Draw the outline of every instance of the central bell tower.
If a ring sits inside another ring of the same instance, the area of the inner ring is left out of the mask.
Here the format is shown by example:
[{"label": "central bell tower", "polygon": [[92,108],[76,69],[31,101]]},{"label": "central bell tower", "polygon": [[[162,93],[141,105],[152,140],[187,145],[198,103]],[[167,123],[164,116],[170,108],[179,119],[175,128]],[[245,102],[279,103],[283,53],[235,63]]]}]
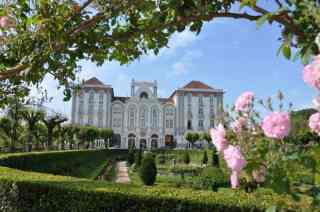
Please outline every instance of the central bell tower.
[{"label": "central bell tower", "polygon": [[152,98],[157,98],[157,82],[155,79],[153,82],[147,81],[136,81],[133,79],[132,78],[131,85],[131,97],[135,97],[134,96],[142,98],[147,98],[145,99]]}]

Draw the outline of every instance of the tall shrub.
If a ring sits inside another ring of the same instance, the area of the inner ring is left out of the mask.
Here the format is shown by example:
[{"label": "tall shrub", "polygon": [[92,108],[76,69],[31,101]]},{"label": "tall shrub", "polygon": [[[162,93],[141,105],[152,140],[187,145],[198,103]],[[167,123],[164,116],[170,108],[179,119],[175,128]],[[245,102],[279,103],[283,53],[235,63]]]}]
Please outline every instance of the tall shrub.
[{"label": "tall shrub", "polygon": [[190,156],[188,151],[185,151],[184,155],[183,156],[183,160],[185,164],[189,164],[190,162]]},{"label": "tall shrub", "polygon": [[207,152],[205,149],[202,160],[202,164],[207,164],[208,162],[208,157]]},{"label": "tall shrub", "polygon": [[142,159],[142,151],[140,148],[139,151],[138,150],[135,154],[135,165],[136,167],[140,167]]},{"label": "tall shrub", "polygon": [[146,154],[143,159],[139,171],[139,175],[142,181],[145,185],[152,185],[154,184],[156,180],[157,170],[154,156],[151,154]]},{"label": "tall shrub", "polygon": [[135,152],[133,147],[130,147],[129,149],[127,161],[129,165],[132,165],[135,161]]},{"label": "tall shrub", "polygon": [[215,167],[219,167],[219,157],[215,148],[214,147],[212,154],[212,166]]}]

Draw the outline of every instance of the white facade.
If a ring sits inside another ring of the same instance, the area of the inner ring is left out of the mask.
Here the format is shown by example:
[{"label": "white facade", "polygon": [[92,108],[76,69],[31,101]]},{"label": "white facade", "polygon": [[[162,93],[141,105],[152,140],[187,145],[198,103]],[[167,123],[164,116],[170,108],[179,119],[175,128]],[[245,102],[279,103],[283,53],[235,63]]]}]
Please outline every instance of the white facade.
[{"label": "white facade", "polygon": [[192,81],[185,86],[174,91],[172,95],[168,98],[158,98],[157,91],[157,82],[136,81],[132,80],[130,97],[120,97],[114,96],[112,86],[106,85],[94,78],[88,80],[81,85],[81,90],[73,95],[72,108],[72,123],[83,125],[92,125],[101,128],[112,128],[114,135],[111,144],[113,146],[125,149],[132,145],[136,148],[145,148],[149,149],[167,147],[184,147],[187,143],[184,138],[185,133],[189,131],[206,132],[217,124],[222,116],[223,108],[223,90],[212,88],[199,81]]}]

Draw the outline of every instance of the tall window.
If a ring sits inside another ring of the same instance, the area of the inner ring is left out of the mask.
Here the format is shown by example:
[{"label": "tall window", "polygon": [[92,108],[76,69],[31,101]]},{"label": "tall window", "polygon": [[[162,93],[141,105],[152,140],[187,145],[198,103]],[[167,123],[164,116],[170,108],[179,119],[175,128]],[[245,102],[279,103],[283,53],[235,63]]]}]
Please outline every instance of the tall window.
[{"label": "tall window", "polygon": [[192,94],[190,93],[188,93],[188,104],[191,105],[192,101]]},{"label": "tall window", "polygon": [[94,91],[91,91],[89,95],[89,104],[94,104]]},{"label": "tall window", "polygon": [[135,109],[134,108],[130,108],[129,113],[129,128],[132,129],[135,127]]},{"label": "tall window", "polygon": [[203,96],[199,96],[199,105],[202,106],[203,106]]},{"label": "tall window", "polygon": [[140,127],[142,128],[146,128],[147,124],[146,126],[147,118],[147,109],[145,108],[141,108],[140,111]]},{"label": "tall window", "polygon": [[79,124],[82,125],[83,123],[84,107],[84,97],[83,93],[80,93],[79,98],[79,106],[78,110],[79,120]]},{"label": "tall window", "polygon": [[212,94],[210,97],[210,105],[214,105],[214,96]]},{"label": "tall window", "polygon": [[210,128],[214,128],[215,127],[214,124],[215,124],[214,119],[211,119],[210,122]]},{"label": "tall window", "polygon": [[203,130],[202,129],[204,128],[204,124],[203,120],[199,120],[198,125],[199,129]]},{"label": "tall window", "polygon": [[173,126],[173,120],[170,120],[170,127],[172,130]]},{"label": "tall window", "polygon": [[199,107],[199,112],[198,110],[199,116],[203,116],[204,115],[203,110],[203,108],[201,107]]},{"label": "tall window", "polygon": [[153,109],[152,112],[152,128],[157,128],[158,126],[158,114],[156,109]]},{"label": "tall window", "polygon": [[170,128],[170,120],[166,120],[166,128]]},{"label": "tall window", "polygon": [[89,99],[88,103],[89,101],[88,110],[88,123],[89,125],[93,125],[93,120],[94,116],[93,118],[94,104],[94,91],[91,91],[89,95]]},{"label": "tall window", "polygon": [[103,93],[100,93],[99,96],[99,101],[98,116],[98,127],[102,128],[103,126],[103,96],[104,98]]},{"label": "tall window", "polygon": [[99,98],[99,105],[103,105],[104,96],[103,93],[100,93]]}]

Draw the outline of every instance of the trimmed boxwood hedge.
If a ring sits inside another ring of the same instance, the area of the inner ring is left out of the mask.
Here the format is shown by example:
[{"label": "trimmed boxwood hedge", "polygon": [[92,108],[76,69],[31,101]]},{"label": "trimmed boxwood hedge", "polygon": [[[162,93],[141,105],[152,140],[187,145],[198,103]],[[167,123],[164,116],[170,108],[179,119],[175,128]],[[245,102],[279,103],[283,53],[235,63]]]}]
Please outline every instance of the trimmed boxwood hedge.
[{"label": "trimmed boxwood hedge", "polygon": [[93,179],[99,174],[106,164],[107,159],[112,159],[121,156],[127,156],[127,150],[77,150],[75,151],[59,151],[45,152],[23,153],[9,154],[0,156],[0,166],[5,166],[18,169],[27,171],[31,171],[54,174],[59,175],[89,178]]},{"label": "trimmed boxwood hedge", "polygon": [[[130,185],[114,184],[86,179],[26,171],[0,166],[0,211],[97,211],[187,211],[263,211],[269,206],[274,205],[278,205],[289,210],[304,210],[309,207],[309,201],[294,202],[289,196],[281,195],[277,195],[269,191],[263,191],[252,193],[247,193],[238,190],[224,189],[217,192],[206,191],[187,189],[180,189],[156,186],[152,187]],[[6,159],[0,158],[1,164],[4,164],[3,160],[7,161],[6,166],[11,159],[9,154]],[[14,160],[20,160],[16,157]]]}]

